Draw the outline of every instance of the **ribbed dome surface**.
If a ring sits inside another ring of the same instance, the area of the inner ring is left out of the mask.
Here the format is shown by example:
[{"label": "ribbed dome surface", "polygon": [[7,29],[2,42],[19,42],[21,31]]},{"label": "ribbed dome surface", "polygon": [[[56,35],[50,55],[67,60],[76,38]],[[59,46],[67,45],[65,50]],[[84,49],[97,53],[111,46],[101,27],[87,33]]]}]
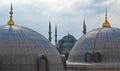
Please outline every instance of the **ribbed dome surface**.
[{"label": "ribbed dome surface", "polygon": [[87,33],[87,34],[83,36],[77,41],[72,50],[69,56],[68,61],[69,62],[85,62],[85,54],[88,53],[92,53],[92,54],[96,53],[96,52],[101,54],[102,56],[102,62],[107,63],[107,62],[112,63],[120,62],[120,29],[109,27],[102,27],[104,28],[99,28],[91,31]]},{"label": "ribbed dome surface", "polygon": [[6,26],[1,26],[0,29],[0,71],[38,71],[38,70],[37,66],[38,68],[36,61],[38,57],[39,59],[41,55],[43,55],[47,58],[48,62],[48,67],[49,71],[64,71],[64,68],[62,63],[61,58],[58,52],[57,51],[49,41],[40,34],[30,29],[23,27],[15,25],[4,25]]}]

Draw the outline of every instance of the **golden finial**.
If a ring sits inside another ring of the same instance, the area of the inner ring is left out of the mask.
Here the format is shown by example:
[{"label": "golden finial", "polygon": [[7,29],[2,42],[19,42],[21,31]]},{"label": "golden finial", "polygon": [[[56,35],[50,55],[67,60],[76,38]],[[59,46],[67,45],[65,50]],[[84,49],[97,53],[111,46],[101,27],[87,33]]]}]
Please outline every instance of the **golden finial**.
[{"label": "golden finial", "polygon": [[12,19],[13,15],[12,17],[13,11],[12,12],[13,7],[12,9],[12,4],[11,2],[11,6],[9,14],[10,14],[10,20],[8,21],[8,25],[14,25],[14,21]]},{"label": "golden finial", "polygon": [[107,19],[107,10],[106,8],[105,18],[105,22],[103,23],[103,27],[111,27],[111,26]]},{"label": "golden finial", "polygon": [[106,10],[105,17],[105,21],[107,21],[107,8]]}]

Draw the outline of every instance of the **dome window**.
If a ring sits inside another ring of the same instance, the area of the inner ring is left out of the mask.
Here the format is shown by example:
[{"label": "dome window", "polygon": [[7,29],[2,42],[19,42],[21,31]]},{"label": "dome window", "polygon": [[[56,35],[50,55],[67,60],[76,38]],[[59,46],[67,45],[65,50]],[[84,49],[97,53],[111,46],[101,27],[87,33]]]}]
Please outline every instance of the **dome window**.
[{"label": "dome window", "polygon": [[48,62],[46,57],[45,56],[41,56],[38,60],[37,64],[38,66],[38,71],[48,71]]},{"label": "dome window", "polygon": [[87,62],[91,62],[92,60],[92,54],[90,53],[86,53],[85,58],[86,63]]},{"label": "dome window", "polygon": [[102,61],[102,57],[100,53],[95,53],[95,62],[101,62]]}]

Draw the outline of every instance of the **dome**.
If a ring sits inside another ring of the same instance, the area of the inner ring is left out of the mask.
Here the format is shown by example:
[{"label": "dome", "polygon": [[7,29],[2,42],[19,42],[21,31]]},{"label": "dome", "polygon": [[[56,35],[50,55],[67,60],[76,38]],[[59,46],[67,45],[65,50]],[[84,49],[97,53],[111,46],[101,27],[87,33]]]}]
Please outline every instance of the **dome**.
[{"label": "dome", "polygon": [[[76,43],[71,51],[70,56],[69,54],[68,62],[75,62],[79,63],[80,61],[80,63],[84,62],[82,63],[86,62],[86,54],[91,54],[92,56],[90,57],[90,55],[88,55],[88,61],[89,61],[94,62],[94,60],[98,59],[100,62],[105,63],[115,63],[120,62],[120,29],[115,28],[111,27],[102,27],[104,28],[99,28],[91,31],[89,32],[85,35],[80,38]],[[95,54],[98,54],[99,56],[100,57],[95,57],[94,59]],[[90,59],[91,59],[93,60],[91,61]],[[95,63],[96,62],[98,61],[95,61]]]},{"label": "dome", "polygon": [[[0,70],[3,71],[37,71],[41,70],[39,66],[41,66],[38,64],[43,63],[40,61],[41,57],[43,57],[47,60],[46,64],[47,62],[47,68],[45,68],[50,70],[48,71],[64,71],[64,67],[60,56],[58,52],[50,42],[40,34],[30,29],[23,27],[15,25],[7,25],[3,26],[0,26]],[[42,70],[45,71],[47,70]]]},{"label": "dome", "polygon": [[73,37],[75,36],[72,36],[72,35],[68,33],[68,34],[63,37],[63,38],[59,40],[58,45],[58,49],[60,52],[60,53],[65,55],[66,56],[66,60],[72,48],[76,41],[77,40]]},{"label": "dome", "polygon": [[73,45],[73,43],[71,42],[66,42],[62,44],[62,47],[67,47],[71,48]]},{"label": "dome", "polygon": [[64,36],[60,41],[59,39],[59,48],[62,48],[60,49],[65,48],[70,48],[71,49],[76,41],[77,40],[73,37],[75,36],[72,36],[72,35],[68,33],[68,34]]},{"label": "dome", "polygon": [[67,41],[72,41],[76,40],[73,35],[72,35],[68,33],[68,34],[63,37],[62,40],[66,42]]}]

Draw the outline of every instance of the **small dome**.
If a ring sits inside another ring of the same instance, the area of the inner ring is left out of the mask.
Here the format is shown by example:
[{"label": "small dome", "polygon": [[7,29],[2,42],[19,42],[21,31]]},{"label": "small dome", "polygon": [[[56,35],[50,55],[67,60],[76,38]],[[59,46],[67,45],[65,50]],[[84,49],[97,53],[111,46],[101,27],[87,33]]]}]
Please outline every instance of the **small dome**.
[{"label": "small dome", "polygon": [[[30,29],[23,27],[15,25],[7,25],[3,26],[0,26],[0,71],[37,71],[41,70],[39,66],[39,62],[44,63],[45,63],[46,59],[47,61],[47,68],[45,68],[50,70],[48,71],[55,71],[59,70],[60,71],[64,71],[64,67],[62,62],[61,57],[58,52],[50,42],[40,34]],[[46,58],[45,59],[45,60],[42,59]],[[44,62],[41,62],[42,60]],[[42,67],[44,68],[43,65]],[[45,69],[44,71],[46,71]],[[41,58],[41,61],[40,60]],[[40,70],[37,70],[38,69]]]},{"label": "small dome", "polygon": [[76,42],[76,38],[75,40],[74,36],[72,36],[72,35],[68,33],[68,34],[64,36],[60,41],[59,39],[59,48],[68,48],[69,47],[71,49],[75,43]]},{"label": "small dome", "polygon": [[64,54],[66,56],[66,60],[72,48],[76,41],[77,40],[73,37],[75,36],[72,36],[72,35],[68,33],[68,34],[64,36],[60,41],[59,39],[58,48],[61,54]]},{"label": "small dome", "polygon": [[96,53],[97,57],[97,59],[100,61],[104,63],[116,63],[120,61],[120,29],[115,28],[111,27],[102,27],[104,28],[99,28],[91,31],[89,32],[85,35],[80,38],[76,43],[71,51],[69,56],[68,58],[68,62],[85,62],[86,54],[88,54],[87,57],[88,55],[88,59],[86,60],[91,61],[90,57],[91,58],[92,58],[94,61],[96,58],[91,57],[91,55],[91,53],[94,57]]},{"label": "small dome", "polygon": [[66,42],[66,41],[70,41],[77,40],[73,37],[75,36],[72,36],[72,35],[68,33],[68,34],[63,37],[62,40]]},{"label": "small dome", "polygon": [[71,48],[73,45],[73,43],[71,42],[66,42],[62,44],[62,47],[67,47]]}]

